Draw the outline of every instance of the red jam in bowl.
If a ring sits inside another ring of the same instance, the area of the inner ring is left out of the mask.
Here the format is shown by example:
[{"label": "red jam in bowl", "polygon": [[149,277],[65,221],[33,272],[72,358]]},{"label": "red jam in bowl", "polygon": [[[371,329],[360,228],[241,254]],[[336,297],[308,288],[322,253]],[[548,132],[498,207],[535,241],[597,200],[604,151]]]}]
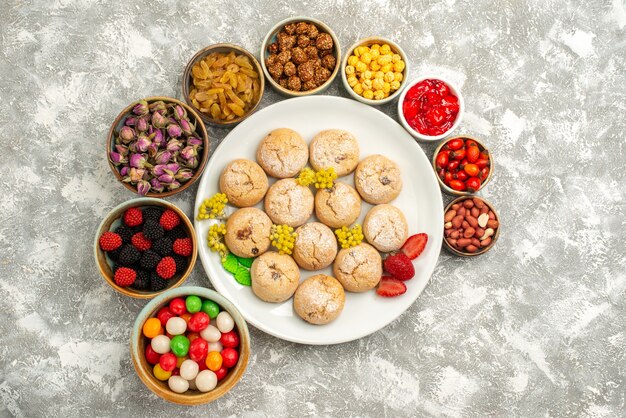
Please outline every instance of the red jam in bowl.
[{"label": "red jam in bowl", "polygon": [[403,114],[408,124],[414,129],[421,134],[431,136],[437,136],[443,134],[452,128],[459,112],[459,105],[458,98],[443,81],[436,79],[426,79],[412,86],[407,92],[403,102]]}]

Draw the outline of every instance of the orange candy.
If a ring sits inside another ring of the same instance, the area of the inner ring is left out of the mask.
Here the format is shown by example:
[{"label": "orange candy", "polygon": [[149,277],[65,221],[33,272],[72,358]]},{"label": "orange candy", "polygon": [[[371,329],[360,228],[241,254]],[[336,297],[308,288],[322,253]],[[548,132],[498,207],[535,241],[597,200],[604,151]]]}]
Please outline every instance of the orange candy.
[{"label": "orange candy", "polygon": [[188,356],[184,356],[182,357],[177,357],[177,362],[176,367],[179,368],[180,368],[182,364],[185,360],[189,359],[189,357]]},{"label": "orange candy", "polygon": [[184,319],[187,324],[188,324],[190,319],[192,315],[188,313],[186,313],[179,316]]},{"label": "orange candy", "polygon": [[187,334],[187,337],[190,343],[192,342],[199,337],[199,334],[194,332]]},{"label": "orange candy", "polygon": [[154,338],[162,333],[162,326],[160,320],[157,318],[150,318],[143,324],[143,334],[148,338]]},{"label": "orange candy", "polygon": [[223,363],[222,357],[220,353],[215,351],[214,351],[207,353],[206,361],[206,365],[208,369],[215,372],[215,371],[219,370],[222,366],[222,361]]}]

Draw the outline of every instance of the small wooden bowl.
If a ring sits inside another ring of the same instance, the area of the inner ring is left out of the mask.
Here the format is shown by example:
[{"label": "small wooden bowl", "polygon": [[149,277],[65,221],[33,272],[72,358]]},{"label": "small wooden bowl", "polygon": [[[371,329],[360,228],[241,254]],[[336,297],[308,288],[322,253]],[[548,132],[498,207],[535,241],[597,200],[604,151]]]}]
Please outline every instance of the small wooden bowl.
[{"label": "small wooden bowl", "polygon": [[[376,106],[388,103],[400,95],[407,83],[409,71],[409,63],[407,54],[404,51],[398,44],[388,39],[380,37],[368,37],[358,41],[350,47],[342,59],[341,68],[343,86],[350,95],[350,96],[359,101],[366,104]],[[347,76],[345,71],[347,64],[349,58],[357,47],[364,46],[368,47],[374,44],[387,44],[391,47],[391,51],[400,55],[405,64],[405,67],[402,73],[403,77],[399,89],[397,90],[386,98],[379,100],[368,99],[356,93],[348,83]]]},{"label": "small wooden bowl", "polygon": [[472,257],[481,255],[490,250],[495,244],[500,234],[501,225],[500,222],[500,218],[497,212],[491,204],[482,198],[475,196],[462,196],[455,199],[447,205],[444,211],[444,214],[450,210],[454,204],[462,202],[468,199],[478,198],[494,213],[495,217],[499,224],[492,237],[492,241],[489,245],[474,253],[463,252],[453,247],[449,244],[445,235],[443,239],[444,247],[450,252],[456,255],[463,257]]},{"label": "small wooden bowl", "polygon": [[122,181],[123,179],[117,167],[110,159],[110,152],[112,151],[116,135],[123,125],[125,118],[131,114],[134,106],[141,100],[146,100],[149,104],[158,101],[162,101],[166,103],[172,103],[180,105],[186,109],[191,121],[196,124],[196,130],[203,142],[203,147],[198,166],[195,170],[193,177],[184,183],[177,189],[161,192],[149,192],[144,196],[162,198],[172,196],[185,190],[199,179],[204,169],[209,158],[210,143],[208,134],[205,126],[202,120],[196,111],[185,103],[173,98],[161,96],[154,96],[135,101],[126,107],[116,118],[110,128],[106,144],[107,160],[113,173],[121,184],[134,193],[138,193],[136,186],[130,184]]},{"label": "small wooden bowl", "polygon": [[[442,191],[450,195],[457,196],[471,196],[484,188],[487,183],[491,180],[493,173],[494,166],[493,161],[493,155],[483,143],[477,139],[466,135],[456,136],[443,141],[436,149],[433,155],[432,162],[432,166]],[[459,139],[469,139],[475,141],[478,145],[481,152],[487,150],[489,154],[489,159],[490,163],[489,168],[489,173],[486,179],[481,183],[481,187],[474,192],[464,191],[458,191],[447,186],[439,176],[437,172],[436,159],[438,154],[445,145],[452,140]]]},{"label": "small wooden bowl", "polygon": [[[110,286],[118,292],[124,295],[140,299],[149,299],[170,289],[180,286],[187,278],[193,269],[196,261],[198,246],[196,236],[193,225],[184,212],[173,204],[161,199],[151,198],[137,198],[125,202],[119,205],[110,211],[101,223],[97,231],[94,242],[94,252],[96,263],[101,275]],[[120,220],[126,210],[132,207],[145,207],[147,206],[156,206],[172,210],[178,214],[182,221],[182,225],[188,236],[192,241],[192,254],[188,259],[188,266],[185,272],[176,275],[170,279],[168,288],[160,291],[146,291],[138,290],[128,287],[122,287],[117,285],[114,280],[114,274],[112,270],[112,266],[104,251],[102,251],[99,245],[99,238],[104,232],[112,230],[114,225],[116,226],[121,222]]]},{"label": "small wooden bowl", "polygon": [[[325,91],[333,81],[339,72],[341,56],[341,50],[339,41],[333,30],[326,24],[314,18],[301,16],[286,19],[279,22],[268,32],[263,41],[260,54],[261,65],[264,73],[271,86],[278,92],[283,95],[289,97],[302,97],[317,94]],[[275,41],[276,36],[285,25],[302,21],[315,24],[319,30],[329,34],[333,40],[334,46],[334,54],[336,61],[336,65],[328,80],[323,84],[311,90],[305,91],[293,91],[283,87],[276,81],[271,76],[267,68],[265,63],[268,52],[269,45]]]},{"label": "small wooden bowl", "polygon": [[[198,405],[211,402],[223,396],[235,386],[241,379],[247,367],[250,354],[250,337],[246,322],[240,313],[231,302],[213,290],[201,287],[186,287],[171,289],[153,299],[145,306],[136,319],[132,332],[130,344],[131,356],[136,372],[144,384],[159,397],[171,402],[184,405]],[[184,297],[194,295],[214,301],[224,310],[230,314],[234,320],[240,338],[239,353],[239,359],[235,367],[231,369],[223,380],[219,381],[215,389],[204,393],[193,389],[181,394],[171,391],[166,381],[160,381],[155,378],[152,372],[153,367],[146,361],[145,354],[147,340],[142,333],[143,325],[148,318],[155,317],[159,310],[176,297]]]},{"label": "small wooden bowl", "polygon": [[[218,127],[233,127],[248,117],[256,111],[263,97],[265,85],[265,78],[263,69],[254,55],[245,49],[237,45],[228,43],[221,43],[212,45],[206,47],[195,54],[188,63],[184,71],[182,82],[182,93],[187,104],[195,110],[199,114],[201,119],[207,124]],[[248,57],[251,61],[256,71],[259,75],[260,89],[258,100],[254,104],[248,112],[241,116],[228,121],[214,119],[208,115],[201,112],[193,104],[189,97],[190,92],[193,84],[192,70],[193,66],[209,54],[214,52],[229,53],[233,51],[237,54],[242,54]]]}]

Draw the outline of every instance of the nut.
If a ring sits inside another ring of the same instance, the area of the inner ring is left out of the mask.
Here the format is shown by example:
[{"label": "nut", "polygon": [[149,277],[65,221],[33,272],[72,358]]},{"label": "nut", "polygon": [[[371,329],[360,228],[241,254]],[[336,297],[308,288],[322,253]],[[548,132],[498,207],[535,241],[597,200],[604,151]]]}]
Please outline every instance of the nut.
[{"label": "nut", "polygon": [[462,224],[463,220],[463,216],[459,215],[458,215],[454,217],[451,222],[453,228],[454,227],[456,229],[460,228]]},{"label": "nut", "polygon": [[499,227],[499,223],[498,221],[494,219],[494,220],[491,219],[487,221],[487,227],[495,229]]},{"label": "nut", "polygon": [[474,202],[472,200],[468,199],[463,201],[463,206],[468,209],[469,209],[473,208],[474,204]]},{"label": "nut", "polygon": [[494,234],[494,229],[490,228],[487,228],[485,231],[484,235],[479,239],[484,240],[490,237]]},{"label": "nut", "polygon": [[333,46],[333,42],[332,38],[329,34],[325,33],[320,33],[316,39],[316,47],[321,50],[328,50],[332,48]]},{"label": "nut", "polygon": [[456,215],[457,214],[456,210],[452,209],[445,214],[444,218],[444,222],[448,222],[452,220]]},{"label": "nut", "polygon": [[475,228],[478,226],[478,222],[476,218],[470,215],[471,216],[466,216],[466,220],[471,227]]},{"label": "nut", "polygon": [[489,237],[480,242],[480,246],[484,248],[490,245],[492,241],[492,239],[493,238]]},{"label": "nut", "polygon": [[452,228],[452,224],[451,222],[447,222],[444,224],[444,228],[447,229],[448,229]]},{"label": "nut", "polygon": [[469,253],[473,253],[477,251],[478,248],[474,245],[472,244],[465,247],[465,251]]},{"label": "nut", "polygon": [[481,228],[485,228],[486,227],[489,220],[488,214],[481,214],[478,218],[478,224]]},{"label": "nut", "polygon": [[467,228],[466,228],[464,232],[464,237],[466,238],[470,238],[474,235],[475,231],[475,229],[471,227]]}]

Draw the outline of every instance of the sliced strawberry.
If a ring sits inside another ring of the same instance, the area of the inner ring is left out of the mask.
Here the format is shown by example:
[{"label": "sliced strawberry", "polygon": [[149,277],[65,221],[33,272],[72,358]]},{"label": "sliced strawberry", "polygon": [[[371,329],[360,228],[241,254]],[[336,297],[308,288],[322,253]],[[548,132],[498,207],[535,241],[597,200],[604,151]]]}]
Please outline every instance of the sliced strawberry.
[{"label": "sliced strawberry", "polygon": [[401,281],[397,279],[387,276],[383,276],[380,281],[380,282],[376,291],[379,296],[386,297],[393,297],[398,296],[405,293],[407,289],[406,285]]},{"label": "sliced strawberry", "polygon": [[408,258],[412,260],[417,258],[423,251],[428,241],[428,235],[425,233],[418,233],[408,238],[402,247],[402,251],[406,254]]},{"label": "sliced strawberry", "polygon": [[383,266],[386,272],[395,278],[403,281],[411,279],[415,276],[415,270],[413,264],[404,252],[399,252],[388,255],[383,262]]}]

